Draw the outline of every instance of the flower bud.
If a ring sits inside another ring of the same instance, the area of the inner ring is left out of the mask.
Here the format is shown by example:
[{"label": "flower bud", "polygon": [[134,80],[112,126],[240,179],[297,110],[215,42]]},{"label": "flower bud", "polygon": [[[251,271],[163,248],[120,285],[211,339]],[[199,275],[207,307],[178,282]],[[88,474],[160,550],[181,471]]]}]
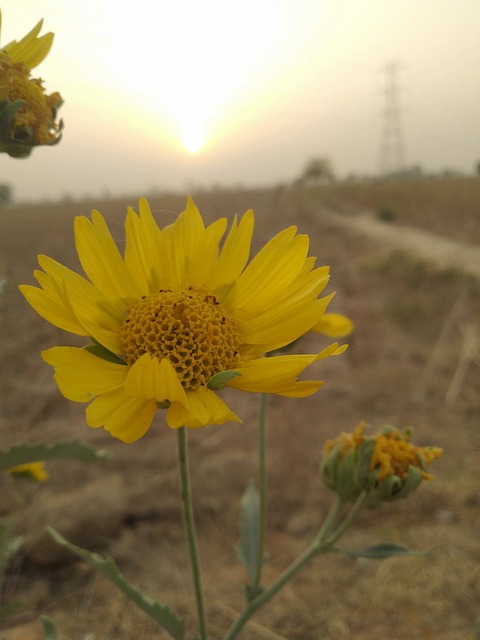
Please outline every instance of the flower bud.
[{"label": "flower bud", "polygon": [[367,505],[374,508],[382,502],[406,497],[420,485],[423,480],[433,479],[428,472],[428,465],[442,455],[442,449],[435,447],[418,447],[410,443],[411,429],[406,429],[402,432],[390,426],[386,426],[378,433],[371,436],[364,436],[365,423],[361,421],[352,434],[342,433],[334,440],[326,441],[321,469],[321,473],[327,486],[332,489],[345,501],[355,501],[363,491],[368,493]]},{"label": "flower bud", "polygon": [[47,55],[53,42],[53,33],[48,33],[38,38],[42,25],[41,20],[30,32],[19,41],[13,41],[0,47],[0,152],[4,152],[13,157],[27,157],[35,146],[44,145],[54,145],[60,141],[64,121],[56,122],[57,112],[63,101],[58,91],[47,95],[43,86],[43,79],[31,77],[31,69],[41,62]]}]

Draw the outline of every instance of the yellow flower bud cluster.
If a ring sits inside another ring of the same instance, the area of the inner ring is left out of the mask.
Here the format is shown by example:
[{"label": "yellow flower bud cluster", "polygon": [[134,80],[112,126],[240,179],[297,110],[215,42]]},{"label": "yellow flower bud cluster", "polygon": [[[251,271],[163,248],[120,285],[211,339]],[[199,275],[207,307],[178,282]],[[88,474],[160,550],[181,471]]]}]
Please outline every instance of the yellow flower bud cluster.
[{"label": "yellow flower bud cluster", "polygon": [[420,485],[422,481],[432,479],[432,475],[428,471],[428,465],[443,454],[439,447],[417,447],[410,442],[411,430],[400,431],[390,426],[385,426],[379,433],[369,436],[364,435],[365,423],[361,422],[352,433],[342,433],[336,439],[327,441],[325,445],[321,467],[321,474],[327,486],[336,492],[343,501],[354,501],[365,491],[368,495],[368,506],[375,507],[382,502],[406,497]]}]

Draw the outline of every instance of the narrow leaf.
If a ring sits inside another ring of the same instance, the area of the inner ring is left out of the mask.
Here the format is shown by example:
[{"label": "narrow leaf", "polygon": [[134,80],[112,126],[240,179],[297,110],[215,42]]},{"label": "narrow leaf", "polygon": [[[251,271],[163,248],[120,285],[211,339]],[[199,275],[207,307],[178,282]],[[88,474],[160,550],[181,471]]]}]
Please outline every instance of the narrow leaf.
[{"label": "narrow leaf", "polygon": [[393,556],[419,556],[426,555],[430,551],[422,552],[412,551],[405,547],[391,543],[381,543],[360,551],[347,551],[342,549],[336,548],[333,550],[342,552],[351,557],[358,558],[365,558],[377,560]]},{"label": "narrow leaf", "polygon": [[258,556],[260,529],[260,498],[258,492],[251,482],[242,498],[241,505],[240,538],[240,545],[238,551],[239,558],[246,568],[251,584],[255,580],[258,561]]},{"label": "narrow leaf", "polygon": [[34,462],[62,458],[73,458],[85,462],[94,462],[108,459],[109,456],[108,452],[97,450],[85,443],[75,440],[54,443],[52,444],[25,444],[11,447],[9,450],[0,451],[0,470],[6,470],[17,465]]},{"label": "narrow leaf", "polygon": [[144,611],[169,633],[176,640],[184,640],[185,634],[185,621],[177,616],[169,607],[161,604],[142,594],[139,590],[132,586],[120,572],[116,564],[112,558],[104,558],[97,554],[88,551],[70,543],[66,540],[57,532],[53,529],[48,527],[47,529],[50,534],[57,543],[71,551],[91,565],[104,576],[112,582],[137,606]]},{"label": "narrow leaf", "polygon": [[49,617],[45,616],[41,616],[42,623],[45,636],[45,640],[67,640],[66,638],[62,638],[59,633],[53,621]]}]

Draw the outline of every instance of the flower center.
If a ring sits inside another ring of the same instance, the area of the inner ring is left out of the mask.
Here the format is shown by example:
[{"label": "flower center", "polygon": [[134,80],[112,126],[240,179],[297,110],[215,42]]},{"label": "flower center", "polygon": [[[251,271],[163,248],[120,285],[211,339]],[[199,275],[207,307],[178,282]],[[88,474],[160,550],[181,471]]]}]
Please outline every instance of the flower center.
[{"label": "flower center", "polygon": [[144,298],[129,308],[121,330],[121,341],[123,354],[128,365],[132,365],[138,358],[147,353],[160,359],[168,358],[185,389],[193,390],[201,385],[205,385],[215,374],[234,368],[239,364],[239,352],[242,340],[236,323],[222,307],[214,295],[193,288],[183,291],[161,290],[157,293]]}]

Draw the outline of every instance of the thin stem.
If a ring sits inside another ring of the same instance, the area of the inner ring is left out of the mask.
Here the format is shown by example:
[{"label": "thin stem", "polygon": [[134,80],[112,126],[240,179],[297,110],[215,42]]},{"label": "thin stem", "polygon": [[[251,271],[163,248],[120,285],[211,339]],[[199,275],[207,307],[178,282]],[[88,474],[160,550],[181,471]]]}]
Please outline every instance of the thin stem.
[{"label": "thin stem", "polygon": [[330,546],[334,544],[345,532],[351,525],[364,505],[368,495],[367,491],[363,491],[359,496],[345,519],[338,528],[334,531],[332,535],[328,540],[327,544]]},{"label": "thin stem", "polygon": [[259,415],[258,438],[258,474],[260,513],[260,526],[257,551],[255,578],[252,585],[253,594],[261,591],[261,579],[265,547],[266,513],[266,424],[267,404],[268,394],[261,394]]},{"label": "thin stem", "polygon": [[187,535],[194,586],[199,627],[201,640],[208,640],[208,636],[202,586],[201,581],[201,574],[197,541],[194,518],[190,479],[187,442],[187,431],[185,427],[180,427],[177,431],[180,474],[181,478],[181,488],[182,500],[185,524]]},{"label": "thin stem", "polygon": [[325,543],[325,539],[336,520],[343,503],[338,497],[335,503],[330,510],[324,523],[311,545],[287,567],[285,571],[267,588],[263,591],[247,605],[239,617],[233,624],[225,636],[224,640],[234,640],[254,613],[267,602],[305,565],[318,553],[326,553],[329,549],[329,543]]},{"label": "thin stem", "polygon": [[323,525],[311,545],[299,556],[287,568],[270,586],[263,591],[248,604],[226,634],[224,640],[234,640],[254,613],[280,591],[289,580],[317,554],[325,553],[332,550],[332,546],[346,531],[351,525],[364,505],[368,494],[363,491],[343,521],[329,538],[330,531],[337,519],[344,502],[338,497],[328,514]]}]

